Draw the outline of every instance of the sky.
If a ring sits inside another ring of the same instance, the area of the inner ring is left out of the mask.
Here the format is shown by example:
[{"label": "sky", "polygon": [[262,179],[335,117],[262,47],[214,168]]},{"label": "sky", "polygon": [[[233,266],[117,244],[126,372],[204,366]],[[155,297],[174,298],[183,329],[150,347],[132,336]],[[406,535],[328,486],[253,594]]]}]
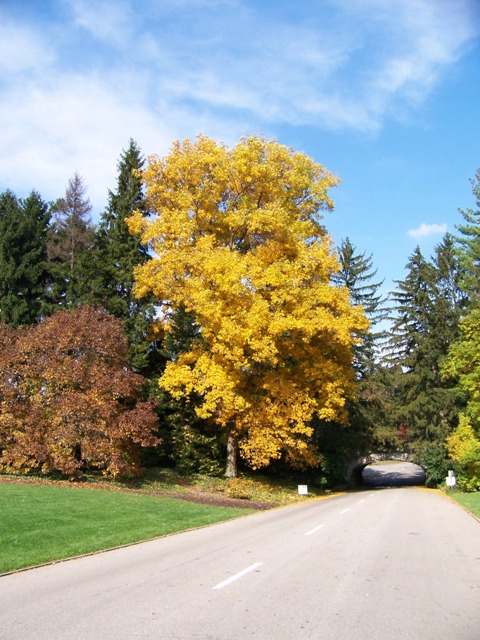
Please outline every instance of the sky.
[{"label": "sky", "polygon": [[193,0],[0,0],[0,193],[8,189],[24,198],[34,189],[48,202],[62,196],[75,171],[83,177],[92,204],[95,223],[107,204],[108,190],[116,187],[117,161],[132,137],[145,154],[167,155],[173,141],[205,134],[232,147],[245,135],[260,135],[308,154],[342,180],[331,193],[336,208],[323,219],[337,246],[347,236],[359,252],[369,256],[386,293],[396,288],[395,281],[405,278],[405,265],[418,244],[427,259],[447,231],[454,233],[463,219],[458,209],[476,208],[471,182],[480,164],[480,0]]}]

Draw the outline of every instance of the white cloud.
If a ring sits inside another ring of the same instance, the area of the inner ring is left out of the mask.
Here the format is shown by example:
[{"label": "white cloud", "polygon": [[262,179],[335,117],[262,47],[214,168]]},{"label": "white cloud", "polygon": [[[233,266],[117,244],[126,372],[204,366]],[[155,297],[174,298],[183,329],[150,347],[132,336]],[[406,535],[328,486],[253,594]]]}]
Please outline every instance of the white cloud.
[{"label": "white cloud", "polygon": [[20,191],[21,185],[38,188],[47,200],[61,195],[74,170],[85,177],[94,206],[104,206],[108,187],[112,188],[118,154],[132,136],[146,153],[166,151],[172,139],[193,136],[200,131],[231,143],[246,131],[254,133],[285,123],[358,131],[376,131],[393,110],[420,102],[440,79],[442,70],[455,61],[475,34],[467,0],[404,0],[400,3],[386,3],[382,0],[334,0],[295,6],[295,21],[291,21],[291,3],[280,0],[274,10],[252,0],[172,0],[163,2],[101,1],[95,5],[84,0],[72,0],[58,5],[70,7],[70,23],[63,11],[48,22],[25,24],[2,18],[0,29],[0,70],[4,73],[0,90],[0,191],[7,187]]},{"label": "white cloud", "polygon": [[446,233],[448,228],[446,223],[442,224],[430,224],[422,223],[418,228],[409,230],[408,235],[413,238],[419,238]]},{"label": "white cloud", "polygon": [[5,81],[10,74],[12,75],[27,71],[40,71],[52,63],[54,57],[52,51],[48,47],[42,36],[32,27],[15,25],[7,21],[3,22],[0,15],[0,71],[2,75],[2,80]]},{"label": "white cloud", "polygon": [[[162,122],[161,117],[157,117],[134,98],[126,99],[118,94],[111,85],[98,76],[93,75],[58,79],[51,78],[46,86],[27,85],[10,92],[7,102],[0,102],[0,121],[9,122],[2,134],[4,149],[10,149],[9,153],[0,152],[0,191],[10,188],[19,195],[25,196],[23,189],[37,188],[45,199],[53,200],[62,195],[69,179],[75,171],[84,177],[92,203],[98,211],[106,205],[107,189],[115,186],[116,164],[122,148],[127,147],[130,136],[137,140],[146,153],[167,149],[171,139],[171,133]],[[13,118],[9,104],[18,104]],[[29,93],[29,101],[21,100],[24,92]]]},{"label": "white cloud", "polygon": [[152,84],[174,108],[179,101],[190,101],[192,109],[217,111],[224,108],[247,113],[261,123],[319,124],[327,129],[377,130],[386,118],[421,102],[439,81],[444,69],[458,58],[476,30],[470,14],[470,0],[403,0],[399,3],[386,3],[382,0],[336,0],[328,13],[320,4],[309,9],[298,7],[293,24],[280,1],[278,11],[267,13],[263,6],[252,2],[227,2],[188,0],[188,12],[182,2],[151,3],[135,10],[129,1],[112,3],[105,0],[95,7],[84,0],[72,0],[76,26],[81,26],[95,39],[122,52],[103,64],[106,71],[122,63],[142,65]]},{"label": "white cloud", "polygon": [[91,33],[93,37],[106,43],[120,45],[130,40],[134,27],[134,17],[131,12],[129,5],[123,2],[113,3],[108,0],[98,0],[94,3],[87,0],[71,0],[71,8],[74,18],[74,25]]}]

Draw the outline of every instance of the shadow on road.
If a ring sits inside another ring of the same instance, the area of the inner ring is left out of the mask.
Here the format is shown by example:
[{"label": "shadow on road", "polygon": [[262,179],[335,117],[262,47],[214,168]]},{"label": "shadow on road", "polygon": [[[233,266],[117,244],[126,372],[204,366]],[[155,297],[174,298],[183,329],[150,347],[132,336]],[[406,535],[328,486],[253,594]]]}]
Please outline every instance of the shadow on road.
[{"label": "shadow on road", "polygon": [[391,462],[389,463],[382,463],[370,465],[364,468],[362,475],[362,480],[363,486],[370,487],[395,487],[425,485],[425,473],[423,469],[417,465],[407,462]]}]

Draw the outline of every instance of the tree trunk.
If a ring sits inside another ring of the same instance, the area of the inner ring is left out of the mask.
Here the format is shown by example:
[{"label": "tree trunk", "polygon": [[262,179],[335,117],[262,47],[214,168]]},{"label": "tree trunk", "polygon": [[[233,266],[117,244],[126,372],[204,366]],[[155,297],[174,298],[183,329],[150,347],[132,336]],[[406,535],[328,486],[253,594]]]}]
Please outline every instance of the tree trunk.
[{"label": "tree trunk", "polygon": [[226,460],[225,477],[232,478],[237,476],[237,441],[231,429],[228,433],[227,446],[227,453]]}]

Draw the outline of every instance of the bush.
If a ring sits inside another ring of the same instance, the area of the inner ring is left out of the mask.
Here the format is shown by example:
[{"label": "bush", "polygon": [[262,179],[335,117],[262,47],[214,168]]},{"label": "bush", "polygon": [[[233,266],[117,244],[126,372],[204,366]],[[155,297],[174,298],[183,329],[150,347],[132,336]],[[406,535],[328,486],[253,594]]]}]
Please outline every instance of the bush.
[{"label": "bush", "polygon": [[449,470],[455,470],[459,467],[449,458],[447,449],[441,445],[427,444],[424,448],[417,451],[414,462],[423,468],[426,475],[426,479],[425,483],[427,487],[436,487],[445,482]]},{"label": "bush", "polygon": [[459,466],[459,487],[466,491],[476,491],[480,490],[480,441],[470,419],[467,415],[461,414],[459,421],[459,425],[447,440],[447,444],[448,450],[453,460],[457,462]]}]

